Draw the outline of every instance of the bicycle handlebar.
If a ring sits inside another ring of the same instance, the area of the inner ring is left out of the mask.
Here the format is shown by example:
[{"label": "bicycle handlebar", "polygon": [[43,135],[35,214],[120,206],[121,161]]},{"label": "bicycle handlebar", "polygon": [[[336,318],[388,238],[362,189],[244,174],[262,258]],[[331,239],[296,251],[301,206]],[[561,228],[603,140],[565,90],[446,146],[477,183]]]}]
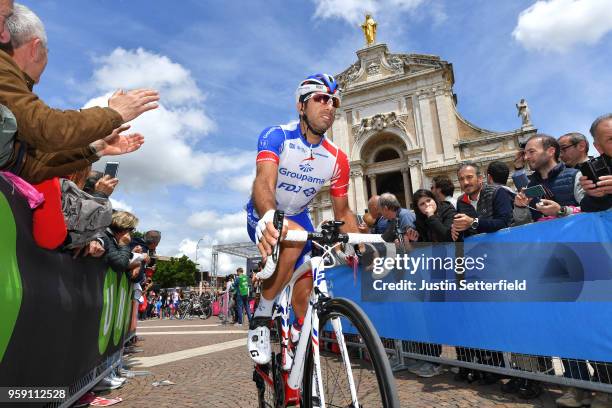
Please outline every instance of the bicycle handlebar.
[{"label": "bicycle handlebar", "polygon": [[[323,232],[310,232],[302,230],[289,230],[283,241],[300,242],[312,241],[324,245],[332,245],[336,243],[347,243],[353,245],[367,243],[384,243],[385,241],[380,234],[340,233],[336,230],[344,223],[340,221],[331,221],[323,226]],[[256,274],[257,278],[264,280],[268,278],[274,273],[278,259],[276,256],[269,256],[266,261],[264,268]],[[283,216],[282,211],[277,211],[275,215],[275,220],[278,220],[277,213],[281,220]],[[277,254],[278,243],[273,250],[273,254]]]}]

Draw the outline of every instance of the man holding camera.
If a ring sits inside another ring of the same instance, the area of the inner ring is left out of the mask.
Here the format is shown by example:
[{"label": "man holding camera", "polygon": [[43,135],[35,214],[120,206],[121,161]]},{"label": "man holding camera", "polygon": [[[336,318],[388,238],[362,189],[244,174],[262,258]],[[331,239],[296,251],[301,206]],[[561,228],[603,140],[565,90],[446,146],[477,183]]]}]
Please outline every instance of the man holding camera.
[{"label": "man holding camera", "polygon": [[556,139],[546,134],[537,134],[528,139],[525,148],[525,159],[534,173],[529,176],[529,183],[527,187],[541,185],[546,193],[542,199],[536,198],[531,199],[522,191],[515,197],[513,217],[515,226],[539,220],[542,216],[564,216],[573,213],[572,207],[578,207],[584,196],[584,191],[579,182],[581,174],[578,170],[570,168],[559,162],[560,152],[560,146]]},{"label": "man holding camera", "polygon": [[612,112],[595,119],[590,129],[590,132],[594,139],[594,146],[601,155],[597,158],[590,161],[595,169],[599,169],[597,176],[598,182],[594,182],[585,175],[580,178],[580,183],[586,195],[581,203],[581,210],[587,212],[594,212],[607,210],[612,208],[612,175],[609,173],[612,168]]}]

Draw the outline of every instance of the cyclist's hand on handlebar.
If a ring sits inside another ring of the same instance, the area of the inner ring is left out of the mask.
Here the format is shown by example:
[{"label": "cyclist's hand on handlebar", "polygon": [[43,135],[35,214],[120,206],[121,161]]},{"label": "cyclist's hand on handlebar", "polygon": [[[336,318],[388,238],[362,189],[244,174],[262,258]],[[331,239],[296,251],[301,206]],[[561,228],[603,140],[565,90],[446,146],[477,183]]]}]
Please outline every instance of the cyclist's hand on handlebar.
[{"label": "cyclist's hand on handlebar", "polygon": [[[262,256],[262,261],[265,262],[268,256],[272,254],[273,247],[278,244],[279,236],[279,232],[275,228],[272,222],[266,223],[266,228],[262,232],[262,237],[257,245],[260,252]],[[282,236],[285,237],[288,229],[285,221],[282,230]]]}]

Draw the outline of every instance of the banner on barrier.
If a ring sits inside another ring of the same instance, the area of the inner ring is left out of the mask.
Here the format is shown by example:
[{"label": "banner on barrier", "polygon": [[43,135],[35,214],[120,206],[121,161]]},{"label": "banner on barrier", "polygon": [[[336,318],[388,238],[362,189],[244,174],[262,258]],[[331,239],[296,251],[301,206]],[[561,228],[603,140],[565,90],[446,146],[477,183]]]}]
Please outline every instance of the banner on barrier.
[{"label": "banner on barrier", "polygon": [[607,323],[612,317],[612,211],[601,213],[585,214],[508,229],[492,234],[483,234],[458,244],[416,245],[406,253],[387,252],[383,246],[376,246],[377,252],[366,261],[361,271],[361,278],[354,282],[352,273],[343,268],[335,268],[327,273],[335,297],[347,297],[359,303],[369,315],[381,336],[385,337],[503,351],[605,361],[612,361],[612,327]]},{"label": "banner on barrier", "polygon": [[103,260],[88,258],[72,259],[71,254],[41,249],[32,240],[32,213],[26,202],[2,180],[0,182],[0,304],[0,385],[5,386],[71,386],[121,348],[128,329],[131,316],[131,288],[124,273],[118,273],[107,267]]}]

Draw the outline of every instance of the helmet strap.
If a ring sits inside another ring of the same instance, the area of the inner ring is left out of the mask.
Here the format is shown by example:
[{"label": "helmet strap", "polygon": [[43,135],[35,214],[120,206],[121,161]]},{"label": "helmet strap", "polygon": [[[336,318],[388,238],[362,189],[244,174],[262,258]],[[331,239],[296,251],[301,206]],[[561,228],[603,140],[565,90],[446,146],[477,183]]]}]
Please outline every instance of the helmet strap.
[{"label": "helmet strap", "polygon": [[[307,129],[316,136],[323,137],[325,130],[323,131],[319,131],[313,128],[310,123],[304,109],[303,109],[301,114],[300,116],[306,125]],[[305,108],[308,101],[304,101],[306,102],[303,102],[303,107]],[[307,139],[306,134],[303,134],[304,138]]]}]

